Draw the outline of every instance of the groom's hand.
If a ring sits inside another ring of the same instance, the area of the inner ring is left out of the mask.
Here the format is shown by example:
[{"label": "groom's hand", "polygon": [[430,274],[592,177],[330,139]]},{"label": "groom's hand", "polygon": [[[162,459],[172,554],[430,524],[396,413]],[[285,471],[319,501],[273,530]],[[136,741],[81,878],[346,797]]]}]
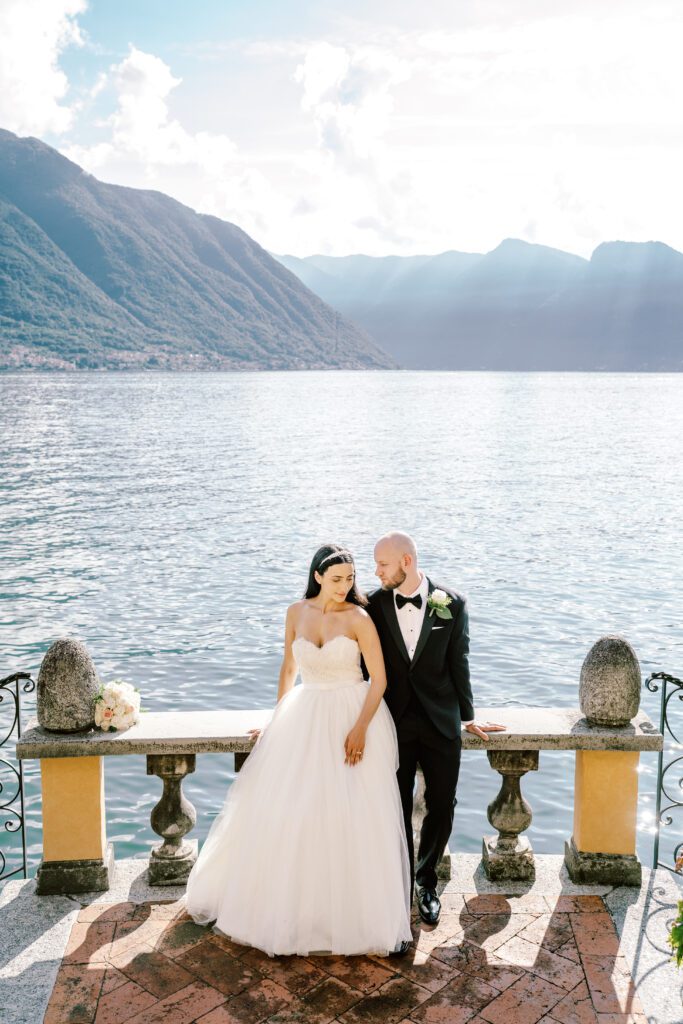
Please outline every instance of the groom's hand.
[{"label": "groom's hand", "polygon": [[478,722],[474,721],[465,726],[465,730],[475,735],[479,736],[482,740],[488,741],[488,732],[506,731],[506,726],[499,723],[487,722]]}]

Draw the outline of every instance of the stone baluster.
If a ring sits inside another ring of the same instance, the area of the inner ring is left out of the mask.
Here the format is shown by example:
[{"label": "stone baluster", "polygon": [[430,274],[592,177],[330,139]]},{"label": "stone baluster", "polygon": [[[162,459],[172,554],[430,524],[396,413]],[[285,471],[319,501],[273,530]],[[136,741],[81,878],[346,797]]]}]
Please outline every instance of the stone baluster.
[{"label": "stone baluster", "polygon": [[487,816],[490,823],[498,832],[497,836],[483,837],[483,864],[487,877],[492,880],[533,880],[535,876],[534,856],[529,839],[519,834],[530,826],[532,819],[532,810],[522,796],[520,784],[521,776],[530,771],[538,770],[539,752],[535,750],[529,751],[491,750],[487,754],[491,767],[502,775],[502,784],[499,793],[487,808]]},{"label": "stone baluster", "polygon": [[198,839],[184,840],[184,836],[193,828],[196,822],[196,811],[193,805],[182,793],[182,780],[186,775],[195,771],[196,754],[179,753],[175,754],[147,754],[147,775],[158,775],[163,781],[163,791],[160,799],[152,811],[150,820],[153,831],[163,839],[163,843],[153,847],[148,868],[148,879],[150,885],[174,885],[185,883],[198,854]]}]

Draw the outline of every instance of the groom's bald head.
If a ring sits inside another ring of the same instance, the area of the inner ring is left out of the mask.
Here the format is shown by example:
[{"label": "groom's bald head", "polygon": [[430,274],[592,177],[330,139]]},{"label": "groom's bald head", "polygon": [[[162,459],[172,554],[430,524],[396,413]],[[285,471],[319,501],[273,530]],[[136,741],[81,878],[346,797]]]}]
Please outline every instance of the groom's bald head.
[{"label": "groom's bald head", "polygon": [[419,582],[419,576],[417,568],[417,550],[415,542],[408,534],[398,531],[393,531],[381,537],[377,542],[374,549],[374,556],[376,564],[376,574],[384,589],[394,589],[406,582]]},{"label": "groom's bald head", "polygon": [[411,559],[413,567],[417,569],[417,548],[413,539],[406,533],[398,531],[393,531],[386,534],[378,540],[375,549],[375,554],[380,545],[385,549],[392,552],[396,557],[401,558],[407,554]]}]

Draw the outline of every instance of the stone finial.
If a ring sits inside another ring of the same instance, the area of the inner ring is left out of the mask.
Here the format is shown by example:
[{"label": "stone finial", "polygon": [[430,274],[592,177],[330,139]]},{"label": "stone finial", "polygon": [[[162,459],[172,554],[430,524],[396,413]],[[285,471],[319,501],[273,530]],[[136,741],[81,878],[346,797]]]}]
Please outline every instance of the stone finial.
[{"label": "stone finial", "polygon": [[84,644],[71,638],[60,638],[50,646],[43,659],[39,673],[37,687],[37,716],[40,727],[57,732],[74,732],[88,729],[94,726],[95,697],[100,683],[94,664]]},{"label": "stone finial", "polygon": [[608,635],[600,638],[589,651],[582,666],[580,677],[579,700],[581,710],[591,725],[608,726],[623,726],[629,724],[639,711],[641,684],[641,672],[637,656],[631,645],[623,637]]}]

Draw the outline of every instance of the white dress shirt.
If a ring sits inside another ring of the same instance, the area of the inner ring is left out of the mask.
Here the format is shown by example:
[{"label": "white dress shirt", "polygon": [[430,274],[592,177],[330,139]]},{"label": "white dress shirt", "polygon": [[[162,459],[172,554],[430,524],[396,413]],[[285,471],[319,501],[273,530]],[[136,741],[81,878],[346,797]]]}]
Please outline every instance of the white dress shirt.
[{"label": "white dress shirt", "polygon": [[[422,605],[419,609],[409,602],[399,608],[396,599],[398,588],[393,589],[394,602],[397,618],[401,632],[409,658],[413,658],[427,611],[428,581],[425,574],[421,572],[421,581],[418,587],[410,594],[401,596],[413,597],[419,594],[422,598]],[[471,720],[462,722],[463,727],[469,724]]]},{"label": "white dress shirt", "polygon": [[399,608],[396,599],[399,590],[394,589],[394,602],[399,625],[409,658],[413,658],[424,620],[428,593],[428,583],[427,578],[422,572],[420,586],[411,594],[401,596],[413,597],[419,594],[422,598],[422,605],[419,609],[412,604],[408,603]]}]

